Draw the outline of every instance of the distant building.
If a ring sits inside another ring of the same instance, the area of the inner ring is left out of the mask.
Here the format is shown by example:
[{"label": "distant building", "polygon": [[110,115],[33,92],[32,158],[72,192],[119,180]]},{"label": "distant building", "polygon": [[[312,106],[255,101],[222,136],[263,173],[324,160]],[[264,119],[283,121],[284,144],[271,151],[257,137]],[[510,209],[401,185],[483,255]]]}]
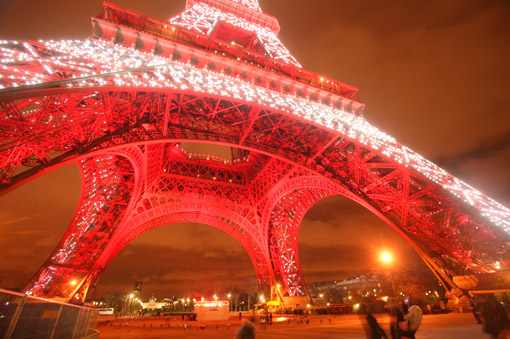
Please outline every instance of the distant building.
[{"label": "distant building", "polygon": [[337,282],[337,288],[339,288],[343,291],[345,295],[349,296],[353,296],[370,297],[368,296],[380,297],[386,295],[386,296],[392,293],[391,288],[391,284],[388,284],[386,279],[381,279],[380,276],[375,274],[371,275],[361,275],[345,279]]},{"label": "distant building", "polygon": [[134,287],[134,291],[133,289],[134,294],[141,294],[142,290],[142,282],[135,282]]},{"label": "distant building", "polygon": [[215,300],[213,301],[197,301],[194,305],[194,309],[197,314],[197,321],[210,321],[227,320],[228,318],[229,305],[229,301],[223,301]]},{"label": "distant building", "polygon": [[142,302],[143,308],[144,309],[153,310],[157,310],[161,309],[169,303],[166,301],[162,301],[158,302],[157,300],[153,295],[149,300],[148,302]]},{"label": "distant building", "polygon": [[357,276],[351,277],[341,280],[317,282],[311,284],[310,289],[311,295],[314,296],[314,301],[321,303],[350,303],[366,297],[379,297],[391,295],[391,282],[377,274],[362,274]]},{"label": "distant building", "polygon": [[338,303],[356,303],[360,301],[364,298],[378,298],[388,296],[402,296],[411,297],[418,300],[422,299],[432,293],[438,297],[444,295],[444,291],[439,285],[437,280],[429,270],[425,269],[417,270],[393,270],[391,276],[386,273],[368,273],[346,278],[342,280],[316,282],[309,285],[309,289],[315,304]]}]

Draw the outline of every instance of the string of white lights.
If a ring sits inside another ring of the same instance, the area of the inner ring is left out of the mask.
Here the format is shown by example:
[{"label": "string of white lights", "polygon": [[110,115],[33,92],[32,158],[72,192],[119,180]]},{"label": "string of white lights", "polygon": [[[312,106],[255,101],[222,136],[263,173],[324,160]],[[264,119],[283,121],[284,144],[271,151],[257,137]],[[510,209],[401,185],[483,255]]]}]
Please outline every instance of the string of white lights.
[{"label": "string of white lights", "polygon": [[274,32],[269,29],[247,21],[232,14],[223,12],[218,9],[209,6],[205,4],[195,4],[194,6],[185,11],[180,15],[171,19],[170,22],[175,25],[206,35],[210,34],[218,22],[222,21],[231,25],[256,34],[269,57],[295,66],[301,68],[301,66],[280,41]]},{"label": "string of white lights", "polygon": [[[296,96],[277,93],[235,77],[156,56],[146,53],[100,41],[50,41],[44,43],[47,48],[56,52],[53,56],[47,56],[44,62],[53,69],[69,67],[75,69],[77,81],[65,85],[69,87],[85,87],[110,86],[148,88],[163,88],[167,90],[189,90],[215,96],[223,96],[253,103],[300,117],[336,131],[371,148],[404,165],[412,168],[476,209],[493,223],[510,232],[510,210],[482,193],[453,176],[415,152],[405,147],[390,136],[371,125],[362,117]],[[33,70],[27,70],[16,66],[33,58],[28,51],[18,53],[13,42],[0,42],[0,58],[3,62],[0,71],[0,87],[5,88],[32,84],[34,80],[43,81],[50,73],[42,67],[39,74]],[[142,66],[154,66],[152,70],[119,73],[114,76],[102,76],[103,74],[134,69]]]},{"label": "string of white lights", "polygon": [[258,0],[230,0],[236,3],[238,3],[251,9],[254,10],[261,12],[262,12],[259,5]]}]

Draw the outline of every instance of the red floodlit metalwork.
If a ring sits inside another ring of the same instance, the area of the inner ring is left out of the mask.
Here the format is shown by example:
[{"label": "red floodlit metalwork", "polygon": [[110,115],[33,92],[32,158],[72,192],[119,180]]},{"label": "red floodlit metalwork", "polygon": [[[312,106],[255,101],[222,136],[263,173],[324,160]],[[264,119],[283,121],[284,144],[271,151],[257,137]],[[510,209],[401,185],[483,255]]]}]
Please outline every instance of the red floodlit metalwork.
[{"label": "red floodlit metalwork", "polygon": [[[316,202],[331,195],[343,195],[366,207],[396,230],[420,255],[446,288],[456,289],[453,276],[491,272],[508,264],[510,210],[470,187],[368,123],[362,115],[364,105],[358,100],[356,88],[303,69],[277,38],[278,20],[262,12],[256,0],[188,0],[185,11],[167,22],[107,3],[99,16],[93,18],[91,39],[80,41],[0,41],[0,187],[2,194],[65,163],[77,162],[82,174],[82,195],[76,214],[61,242],[26,288],[26,294],[69,300],[83,300],[90,295],[107,265],[126,244],[145,232],[162,225],[179,222],[199,222],[222,229],[238,240],[252,259],[261,288],[280,285],[282,296],[301,297],[308,293],[299,265],[297,238],[300,224],[307,210]],[[232,160],[187,152],[182,142],[198,142],[232,147]]]}]

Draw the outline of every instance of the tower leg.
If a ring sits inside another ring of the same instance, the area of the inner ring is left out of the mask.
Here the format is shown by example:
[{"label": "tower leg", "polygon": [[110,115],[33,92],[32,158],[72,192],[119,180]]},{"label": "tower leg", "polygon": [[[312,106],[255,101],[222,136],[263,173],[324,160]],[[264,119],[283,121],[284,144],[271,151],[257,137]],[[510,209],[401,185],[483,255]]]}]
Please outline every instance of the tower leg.
[{"label": "tower leg", "polygon": [[39,270],[25,289],[25,293],[32,295],[66,301],[83,301],[86,296],[77,292],[88,290],[88,285],[92,282],[90,278],[94,264],[115,232],[124,215],[132,194],[134,183],[134,173],[132,165],[126,158],[113,155],[102,155],[79,162],[82,178],[82,191],[79,205],[71,224],[57,247]]}]

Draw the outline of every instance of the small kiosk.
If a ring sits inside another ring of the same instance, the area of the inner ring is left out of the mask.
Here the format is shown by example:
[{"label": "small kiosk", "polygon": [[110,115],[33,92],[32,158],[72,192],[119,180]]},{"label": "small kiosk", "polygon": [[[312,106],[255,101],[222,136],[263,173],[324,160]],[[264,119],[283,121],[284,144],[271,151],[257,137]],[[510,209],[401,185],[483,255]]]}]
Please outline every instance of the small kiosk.
[{"label": "small kiosk", "polygon": [[194,311],[197,315],[197,321],[209,321],[226,320],[228,319],[229,303],[228,301],[197,301],[194,306]]}]

